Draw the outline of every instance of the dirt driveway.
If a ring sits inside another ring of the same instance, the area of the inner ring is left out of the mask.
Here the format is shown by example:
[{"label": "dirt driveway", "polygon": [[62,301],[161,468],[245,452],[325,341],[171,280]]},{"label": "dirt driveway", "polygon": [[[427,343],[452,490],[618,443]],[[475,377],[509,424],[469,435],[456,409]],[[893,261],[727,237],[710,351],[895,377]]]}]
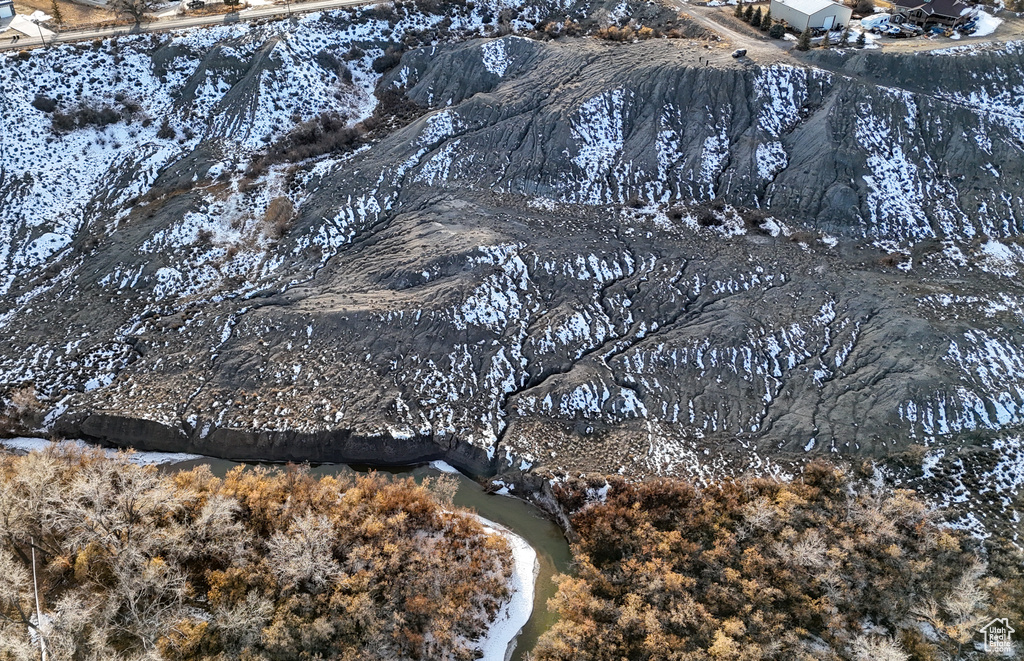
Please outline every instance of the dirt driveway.
[{"label": "dirt driveway", "polygon": [[730,25],[734,20],[731,7],[706,7],[690,4],[682,0],[669,0],[670,4],[678,8],[703,27],[718,34],[734,48],[747,50],[749,58],[759,61],[776,61],[785,58],[792,44],[782,40],[773,40],[760,33],[755,34],[749,27],[745,32]]},{"label": "dirt driveway", "polygon": [[[69,29],[111,21],[115,19],[114,13],[101,8],[80,4],[66,0],[56,0],[65,23],[64,28]],[[48,15],[52,15],[53,0],[14,0],[16,13],[28,16],[39,9]]]}]

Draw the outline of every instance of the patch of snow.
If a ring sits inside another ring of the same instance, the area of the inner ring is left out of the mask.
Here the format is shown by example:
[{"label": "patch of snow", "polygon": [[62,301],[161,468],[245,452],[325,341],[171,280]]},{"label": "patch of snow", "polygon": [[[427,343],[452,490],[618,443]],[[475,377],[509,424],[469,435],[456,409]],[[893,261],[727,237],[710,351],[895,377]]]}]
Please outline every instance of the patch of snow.
[{"label": "patch of snow", "polygon": [[539,567],[536,551],[524,539],[507,528],[485,518],[476,516],[487,532],[504,536],[512,549],[513,570],[509,582],[509,587],[512,594],[511,599],[500,609],[487,633],[478,643],[478,649],[482,652],[481,661],[505,661],[514,649],[517,637],[532,615],[535,588]]},{"label": "patch of snow", "polygon": [[[140,451],[128,450],[128,451],[105,448],[104,452],[108,457],[113,458],[121,454],[130,462],[139,466],[173,464],[202,459],[201,455],[182,453]],[[32,452],[45,450],[53,441],[38,438],[18,437],[7,439],[0,439],[0,445],[12,450],[23,452]],[[97,447],[80,440],[64,440],[56,443],[57,447],[66,448],[76,447],[80,449],[85,449]]]},{"label": "patch of snow", "polygon": [[436,460],[429,463],[429,467],[443,473],[454,474],[460,474],[460,471],[443,460]]},{"label": "patch of snow", "polygon": [[788,157],[781,142],[777,141],[757,144],[756,152],[756,159],[759,176],[764,179],[769,180],[773,180],[788,164]]},{"label": "patch of snow", "polygon": [[500,77],[504,76],[511,63],[506,50],[506,39],[496,39],[484,44],[481,50],[483,62],[486,70]]},{"label": "patch of snow", "polygon": [[980,9],[977,15],[977,23],[975,31],[970,35],[973,37],[981,37],[991,35],[1003,21],[1000,19]]},{"label": "patch of snow", "polygon": [[602,200],[601,195],[605,181],[623,147],[624,141],[624,106],[626,98],[632,98],[632,93],[622,89],[615,89],[591,98],[581,105],[571,123],[572,133],[578,144],[578,152],[571,160],[578,168],[584,179],[579,183],[575,201],[587,204],[599,204]]}]

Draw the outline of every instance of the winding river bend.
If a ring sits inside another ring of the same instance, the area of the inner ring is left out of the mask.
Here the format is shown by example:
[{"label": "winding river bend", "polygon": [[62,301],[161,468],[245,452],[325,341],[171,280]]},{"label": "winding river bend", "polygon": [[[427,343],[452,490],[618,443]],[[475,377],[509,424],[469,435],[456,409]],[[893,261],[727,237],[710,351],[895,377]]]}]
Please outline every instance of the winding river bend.
[{"label": "winding river bend", "polygon": [[[547,610],[547,600],[554,596],[557,588],[553,580],[555,574],[569,571],[571,559],[568,544],[561,530],[532,505],[519,499],[486,493],[480,484],[460,473],[451,473],[458,481],[459,488],[454,498],[454,505],[471,509],[481,516],[504,526],[527,541],[537,553],[538,569],[532,614],[518,637],[511,661],[522,661],[535,646],[539,637],[555,623],[557,616]],[[310,474],[318,476],[333,475],[347,472],[376,470],[400,476],[412,476],[418,483],[425,477],[442,475],[442,471],[430,466],[374,468],[367,466],[352,467],[342,464],[324,464],[310,467]],[[164,470],[187,470],[199,465],[208,465],[215,474],[222,476],[240,463],[216,458],[204,458],[164,465]]]}]

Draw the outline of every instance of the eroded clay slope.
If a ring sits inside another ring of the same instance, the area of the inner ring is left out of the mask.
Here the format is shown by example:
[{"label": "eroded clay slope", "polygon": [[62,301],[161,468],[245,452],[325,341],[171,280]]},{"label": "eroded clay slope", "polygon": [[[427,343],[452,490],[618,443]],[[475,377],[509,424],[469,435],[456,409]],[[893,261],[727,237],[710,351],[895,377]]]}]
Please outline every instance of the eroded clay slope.
[{"label": "eroded clay slope", "polygon": [[[12,391],[34,387],[41,411],[35,416],[9,409],[26,424],[111,442],[249,458],[406,462],[441,456],[483,474],[508,466],[701,475],[744,470],[778,473],[807,456],[902,457],[906,475],[949,494],[988,488],[1000,494],[980,516],[1013,517],[1010,501],[1018,489],[1024,392],[1018,240],[1024,220],[1024,51],[1017,44],[962,53],[897,58],[866,53],[763,66],[735,61],[703,40],[662,39],[622,45],[582,37],[543,41],[514,36],[445,41],[409,51],[382,77],[373,66],[397,32],[428,29],[442,18],[408,11],[399,21],[366,13],[314,16],[299,22],[237,27],[79,49],[69,47],[3,62],[24,87],[3,97],[5,115],[28,118],[15,140],[5,139],[3,249],[3,381]],[[391,131],[375,130],[352,152],[255,169],[262,152],[298,124],[329,110],[352,124],[369,117],[385,89],[416,104]],[[125,106],[118,123],[51,133],[52,113],[31,105],[37,93],[74,110],[62,76],[104,103]],[[483,8],[460,14],[462,37],[484,33]],[[115,86],[108,90],[101,75],[117,63]]]}]

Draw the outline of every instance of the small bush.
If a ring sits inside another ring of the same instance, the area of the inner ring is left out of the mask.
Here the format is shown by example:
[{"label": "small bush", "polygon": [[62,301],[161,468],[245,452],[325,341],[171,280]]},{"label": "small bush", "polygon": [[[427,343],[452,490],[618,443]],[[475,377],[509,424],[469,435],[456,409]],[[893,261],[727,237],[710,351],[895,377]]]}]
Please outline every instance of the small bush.
[{"label": "small bush", "polygon": [[383,74],[395,67],[400,63],[401,59],[402,51],[398,50],[393,47],[388,47],[384,54],[374,60],[372,64],[373,70],[379,74]]},{"label": "small bush", "polygon": [[794,243],[803,243],[809,245],[813,244],[818,237],[816,233],[805,231],[797,231],[790,234],[789,240]]},{"label": "small bush", "polygon": [[56,101],[40,94],[36,94],[32,102],[32,106],[44,113],[50,113],[57,109],[57,105]]},{"label": "small bush", "polygon": [[83,128],[89,126],[95,126],[102,127],[119,122],[123,118],[120,112],[109,106],[94,107],[87,104],[83,104],[66,114],[55,110],[51,118],[51,129],[58,134],[70,131],[76,128]]},{"label": "small bush", "polygon": [[378,92],[378,102],[377,114],[383,117],[392,117],[401,121],[409,121],[423,114],[425,109],[409,99],[404,93],[391,88]]},{"label": "small bush", "polygon": [[168,117],[164,117],[161,124],[160,128],[157,133],[157,137],[163,139],[174,139],[176,135],[175,131],[170,125]]},{"label": "small bush", "polygon": [[697,217],[697,223],[702,227],[714,227],[722,225],[722,222],[712,210],[704,208],[699,211]]},{"label": "small bush", "polygon": [[336,113],[325,113],[309,121],[298,124],[287,136],[270,148],[267,155],[267,164],[299,161],[328,153],[340,153],[350,151],[358,144],[360,136],[359,131],[347,125],[347,118]]},{"label": "small bush", "polygon": [[34,426],[41,416],[42,407],[35,387],[32,384],[16,388],[9,392],[5,398],[0,398],[0,432],[7,434],[16,434]]},{"label": "small bush", "polygon": [[314,57],[315,62],[322,68],[328,71],[338,74],[340,79],[340,71],[343,67],[347,69],[347,66],[338,58],[334,54],[327,50],[321,50]]},{"label": "small bush", "polygon": [[295,218],[295,212],[293,204],[288,198],[282,196],[273,199],[269,204],[264,217],[264,229],[265,233],[269,238],[276,239],[281,239],[292,228]]},{"label": "small bush", "polygon": [[76,126],[75,118],[73,115],[64,113],[58,111],[54,113],[51,119],[51,130],[56,133],[65,133],[74,130]]}]

